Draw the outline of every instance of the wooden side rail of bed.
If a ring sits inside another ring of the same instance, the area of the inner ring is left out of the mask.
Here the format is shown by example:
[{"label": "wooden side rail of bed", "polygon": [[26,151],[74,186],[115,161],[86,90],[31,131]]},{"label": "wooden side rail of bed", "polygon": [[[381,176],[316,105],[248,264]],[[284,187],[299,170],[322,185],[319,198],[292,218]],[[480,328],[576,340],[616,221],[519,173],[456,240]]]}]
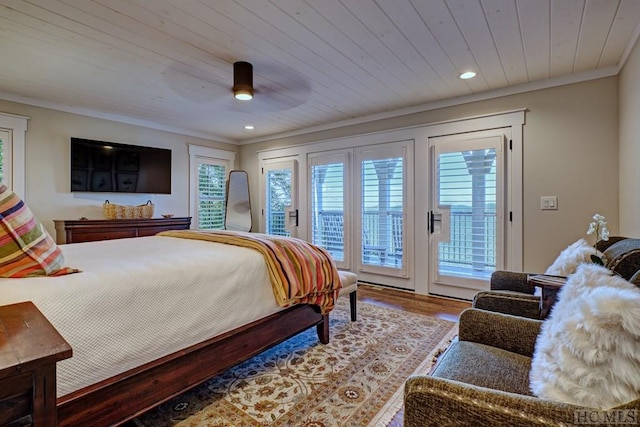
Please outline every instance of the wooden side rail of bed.
[{"label": "wooden side rail of bed", "polygon": [[297,305],[226,333],[172,354],[99,383],[59,398],[57,403],[59,426],[108,426],[121,424],[249,358],[311,327],[316,325],[319,341],[325,344],[329,342],[329,316],[320,314],[319,307],[304,304]]}]

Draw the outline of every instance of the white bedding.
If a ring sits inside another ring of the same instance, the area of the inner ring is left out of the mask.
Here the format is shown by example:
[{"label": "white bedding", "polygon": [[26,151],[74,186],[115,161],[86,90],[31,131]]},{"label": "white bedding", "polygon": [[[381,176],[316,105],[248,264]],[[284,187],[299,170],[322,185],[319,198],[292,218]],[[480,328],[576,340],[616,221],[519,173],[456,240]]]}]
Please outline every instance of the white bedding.
[{"label": "white bedding", "polygon": [[275,301],[264,259],[258,252],[246,248],[188,239],[155,236],[147,237],[61,245],[68,266],[79,268],[84,272],[60,277],[0,279],[0,305],[31,300],[37,306],[72,347],[73,357],[58,363],[57,392],[59,397],[204,340],[281,310]]}]

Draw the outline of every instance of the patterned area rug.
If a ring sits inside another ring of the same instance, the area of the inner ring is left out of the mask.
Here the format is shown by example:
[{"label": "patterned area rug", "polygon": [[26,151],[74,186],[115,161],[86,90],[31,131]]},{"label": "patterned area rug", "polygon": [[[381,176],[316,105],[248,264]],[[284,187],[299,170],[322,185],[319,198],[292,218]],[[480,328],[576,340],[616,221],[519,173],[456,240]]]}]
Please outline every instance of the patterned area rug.
[{"label": "patterned area rug", "polygon": [[457,331],[456,324],[433,317],[385,308],[370,304],[358,303],[358,322],[349,322],[348,298],[340,298],[335,310],[330,315],[331,342],[327,345],[320,345],[314,327],[231,369],[225,373],[159,406],[134,421],[141,427],[179,426],[198,427],[294,426],[317,427],[344,426],[387,426],[402,406],[404,380],[412,373],[427,373],[436,356],[446,347]]}]

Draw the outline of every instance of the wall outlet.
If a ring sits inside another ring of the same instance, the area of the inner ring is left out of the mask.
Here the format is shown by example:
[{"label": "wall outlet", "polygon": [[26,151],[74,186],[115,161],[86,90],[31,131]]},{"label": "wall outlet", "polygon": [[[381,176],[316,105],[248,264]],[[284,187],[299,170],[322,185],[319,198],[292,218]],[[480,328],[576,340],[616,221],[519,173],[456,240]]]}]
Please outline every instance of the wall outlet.
[{"label": "wall outlet", "polygon": [[558,208],[557,200],[557,196],[541,196],[540,201],[540,206],[541,210],[557,210]]}]

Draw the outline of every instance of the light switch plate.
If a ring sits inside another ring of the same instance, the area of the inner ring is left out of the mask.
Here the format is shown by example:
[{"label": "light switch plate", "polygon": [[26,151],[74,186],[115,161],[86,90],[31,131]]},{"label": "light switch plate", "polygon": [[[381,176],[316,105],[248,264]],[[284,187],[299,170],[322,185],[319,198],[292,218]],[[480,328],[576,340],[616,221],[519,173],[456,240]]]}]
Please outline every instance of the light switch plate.
[{"label": "light switch plate", "polygon": [[557,196],[541,196],[540,201],[540,206],[541,210],[557,210],[558,208],[557,200]]}]

